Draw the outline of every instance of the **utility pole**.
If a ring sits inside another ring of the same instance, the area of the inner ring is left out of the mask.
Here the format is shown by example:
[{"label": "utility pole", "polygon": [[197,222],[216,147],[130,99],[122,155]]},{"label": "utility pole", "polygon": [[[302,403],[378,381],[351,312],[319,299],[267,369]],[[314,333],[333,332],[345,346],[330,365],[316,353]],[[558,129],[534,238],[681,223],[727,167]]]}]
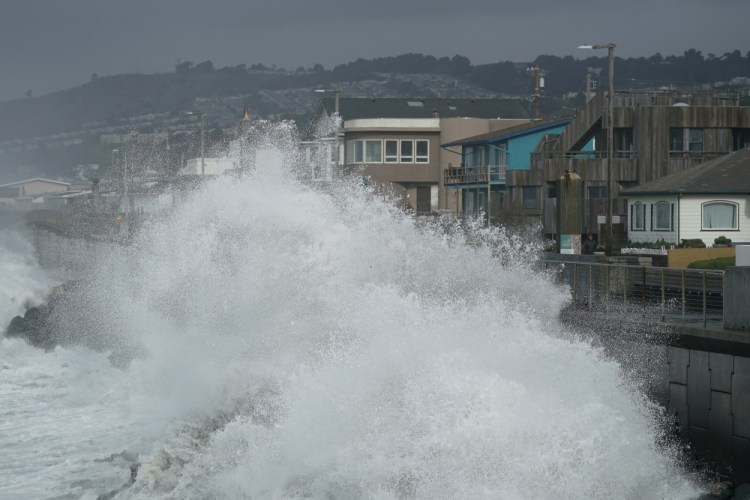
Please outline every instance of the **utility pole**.
[{"label": "utility pole", "polygon": [[185,114],[192,115],[200,115],[200,143],[201,165],[201,175],[204,176],[205,174],[205,151],[204,144],[205,146],[204,137],[204,122],[205,112],[199,111],[189,111]]},{"label": "utility pole", "polygon": [[542,76],[542,72],[541,68],[537,65],[527,69],[527,72],[532,72],[534,75],[534,111],[533,116],[534,120],[541,120],[541,90],[544,86],[544,80]]},{"label": "utility pole", "polygon": [[577,48],[582,49],[608,49],[608,88],[607,111],[607,141],[606,148],[607,160],[606,169],[607,199],[606,222],[607,254],[612,255],[614,243],[612,222],[613,214],[613,184],[614,144],[613,134],[614,124],[614,49],[617,45],[611,42],[604,44],[592,44],[582,45]]}]

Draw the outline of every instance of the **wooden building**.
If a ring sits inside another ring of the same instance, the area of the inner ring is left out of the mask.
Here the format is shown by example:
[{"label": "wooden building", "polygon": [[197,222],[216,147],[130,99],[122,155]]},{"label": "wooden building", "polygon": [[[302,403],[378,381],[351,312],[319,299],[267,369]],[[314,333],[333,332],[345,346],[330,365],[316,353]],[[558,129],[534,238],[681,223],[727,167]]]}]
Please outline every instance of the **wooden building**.
[{"label": "wooden building", "polygon": [[[588,102],[559,135],[547,135],[538,145],[532,156],[532,168],[528,171],[518,171],[508,175],[507,184],[514,197],[535,189],[538,202],[533,208],[530,203],[523,203],[523,214],[528,221],[542,221],[546,234],[555,234],[556,182],[568,170],[574,171],[584,180],[584,232],[598,233],[605,222],[608,172],[613,184],[613,233],[624,242],[628,214],[626,200],[617,196],[620,191],[676,173],[703,162],[722,156],[750,145],[750,107],[740,106],[738,97],[707,94],[685,94],[674,91],[648,91],[643,92],[615,92],[613,110],[613,158],[607,158],[607,125],[609,112],[605,95],[601,92]],[[593,151],[586,147],[593,143]]]}]

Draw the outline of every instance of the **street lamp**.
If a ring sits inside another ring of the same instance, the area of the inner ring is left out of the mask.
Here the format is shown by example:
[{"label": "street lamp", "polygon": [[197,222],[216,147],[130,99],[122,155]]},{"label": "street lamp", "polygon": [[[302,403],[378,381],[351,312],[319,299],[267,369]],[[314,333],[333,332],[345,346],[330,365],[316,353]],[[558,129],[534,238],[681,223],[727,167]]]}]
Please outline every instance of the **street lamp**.
[{"label": "street lamp", "polygon": [[315,89],[314,92],[319,93],[335,93],[335,109],[334,113],[338,118],[339,112],[339,99],[341,91],[340,89]]},{"label": "street lamp", "polygon": [[205,174],[205,166],[204,143],[204,121],[205,113],[200,111],[189,111],[185,114],[192,115],[200,115],[200,143],[201,165],[201,175],[204,176]]},{"label": "street lamp", "polygon": [[607,200],[606,223],[606,233],[607,243],[606,250],[608,255],[612,254],[613,239],[612,226],[613,209],[612,204],[612,166],[614,158],[614,141],[613,137],[614,119],[613,115],[614,101],[614,57],[613,55],[616,44],[610,42],[603,44],[590,44],[577,46],[580,49],[608,49],[608,109],[607,132]]}]

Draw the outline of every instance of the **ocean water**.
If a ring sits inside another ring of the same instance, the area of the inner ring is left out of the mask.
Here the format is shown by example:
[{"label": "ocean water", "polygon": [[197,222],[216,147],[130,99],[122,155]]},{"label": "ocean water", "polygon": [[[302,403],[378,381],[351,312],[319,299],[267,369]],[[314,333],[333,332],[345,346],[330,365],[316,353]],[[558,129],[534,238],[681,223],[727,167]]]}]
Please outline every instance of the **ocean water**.
[{"label": "ocean water", "polygon": [[[93,250],[97,258],[86,257],[83,281],[55,320],[66,345],[46,352],[17,339],[0,339],[0,498],[137,498],[354,499],[697,498],[702,489],[682,467],[680,454],[662,443],[658,413],[618,364],[589,343],[569,334],[557,318],[569,295],[533,265],[540,248],[534,241],[478,224],[418,223],[379,194],[351,181],[320,191],[295,176],[293,144],[280,143],[255,151],[255,169],[242,176],[217,179],[193,194],[172,213],[146,226],[129,248]],[[28,304],[40,303],[55,282],[54,261],[42,272],[28,243],[2,236],[1,324],[6,324]]]}]

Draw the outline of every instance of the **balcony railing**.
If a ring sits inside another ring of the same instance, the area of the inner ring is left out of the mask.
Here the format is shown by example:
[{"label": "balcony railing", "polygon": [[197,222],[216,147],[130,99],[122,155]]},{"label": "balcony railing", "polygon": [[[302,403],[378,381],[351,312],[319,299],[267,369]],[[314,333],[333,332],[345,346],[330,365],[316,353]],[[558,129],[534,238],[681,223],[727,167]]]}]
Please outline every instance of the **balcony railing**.
[{"label": "balcony railing", "polygon": [[[534,160],[543,159],[554,159],[577,160],[593,160],[606,159],[607,155],[605,151],[569,151],[565,152],[547,151],[534,153],[532,154]],[[636,159],[638,156],[638,152],[629,150],[614,151],[614,157],[617,159]]]},{"label": "balcony railing", "polygon": [[444,177],[444,185],[450,185],[489,183],[504,183],[506,179],[507,169],[507,165],[503,164],[501,165],[465,166],[455,168],[451,167],[445,170]]}]

